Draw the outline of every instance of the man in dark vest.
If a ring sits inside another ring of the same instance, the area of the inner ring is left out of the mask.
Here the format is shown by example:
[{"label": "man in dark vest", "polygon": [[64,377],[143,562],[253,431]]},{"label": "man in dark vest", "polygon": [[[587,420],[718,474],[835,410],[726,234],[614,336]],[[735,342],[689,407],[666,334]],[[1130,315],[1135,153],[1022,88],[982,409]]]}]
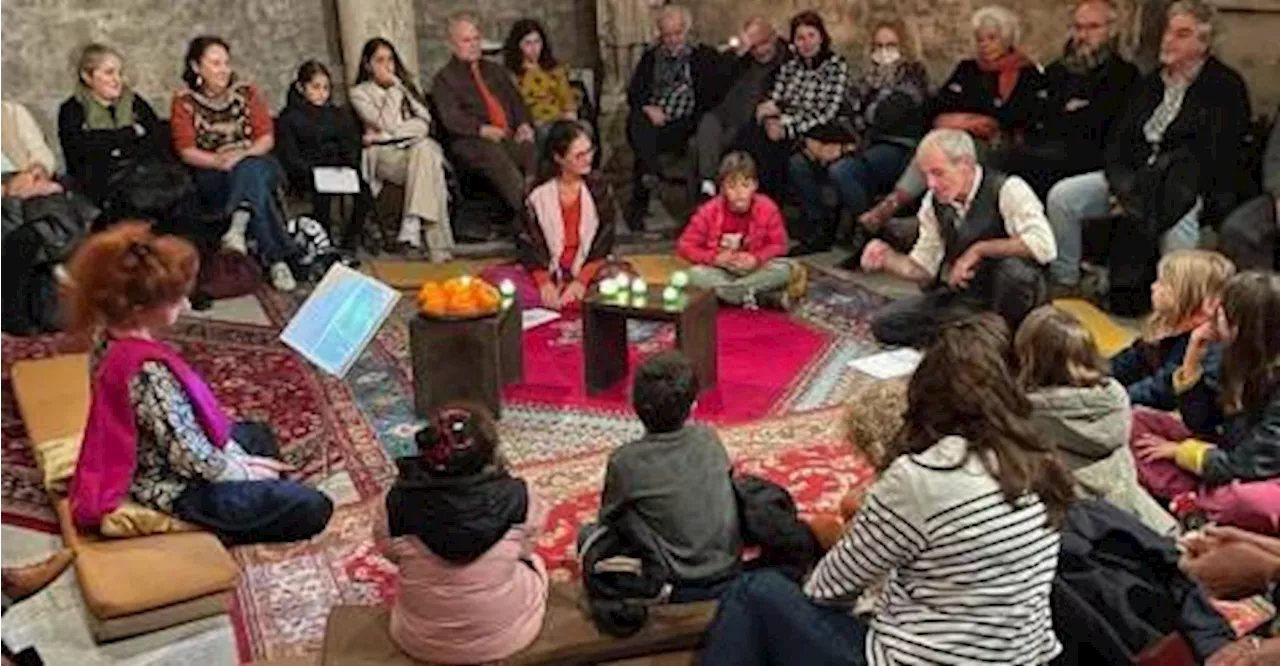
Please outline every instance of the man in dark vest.
[{"label": "man in dark vest", "polygon": [[929,346],[944,325],[983,310],[991,310],[1003,316],[1014,330],[1030,310],[1045,302],[1044,266],[1056,257],[1056,244],[1042,204],[1025,180],[977,166],[974,141],[966,132],[943,128],[927,134],[916,149],[915,164],[926,179],[928,190],[918,214],[919,236],[911,251],[903,256],[881,240],[872,240],[864,249],[860,263],[867,272],[883,271],[921,284],[925,293],[892,303],[878,313],[872,323],[872,332],[882,344],[918,347]]}]

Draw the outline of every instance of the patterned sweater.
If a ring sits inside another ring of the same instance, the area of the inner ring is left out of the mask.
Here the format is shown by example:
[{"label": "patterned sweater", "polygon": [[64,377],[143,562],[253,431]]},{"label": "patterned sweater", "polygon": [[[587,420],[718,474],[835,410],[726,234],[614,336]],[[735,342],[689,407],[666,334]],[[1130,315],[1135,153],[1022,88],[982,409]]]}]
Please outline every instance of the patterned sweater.
[{"label": "patterned sweater", "polygon": [[535,124],[541,124],[557,120],[563,117],[567,112],[576,108],[576,100],[564,66],[558,65],[547,71],[536,65],[528,65],[518,79],[518,87]]},{"label": "patterned sweater", "polygon": [[217,99],[211,99],[196,91],[184,90],[175,95],[172,103],[170,121],[174,148],[178,152],[191,148],[214,152],[246,148],[259,138],[274,134],[273,121],[263,98],[254,86],[246,83],[232,85],[225,95]]},{"label": "patterned sweater", "polygon": [[804,137],[811,131],[835,120],[850,91],[851,80],[849,66],[846,60],[838,54],[828,52],[809,61],[798,57],[789,60],[781,66],[769,97],[779,108],[782,114],[780,119],[788,138],[795,139]]}]

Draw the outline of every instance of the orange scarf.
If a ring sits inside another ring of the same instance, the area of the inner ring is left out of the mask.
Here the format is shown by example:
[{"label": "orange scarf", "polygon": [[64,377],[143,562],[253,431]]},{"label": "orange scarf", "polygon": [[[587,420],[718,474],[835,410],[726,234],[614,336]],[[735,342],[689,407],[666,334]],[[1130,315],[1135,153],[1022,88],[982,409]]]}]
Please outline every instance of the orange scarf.
[{"label": "orange scarf", "polygon": [[997,91],[1001,102],[1007,102],[1017,84],[1021,68],[1032,62],[1020,51],[1014,50],[993,61],[976,60],[981,71],[998,73],[998,84]]},{"label": "orange scarf", "polygon": [[486,112],[490,124],[501,129],[509,129],[505,111],[500,102],[492,93],[485,82],[480,68],[480,64],[478,60],[470,65],[471,73],[486,107]]}]

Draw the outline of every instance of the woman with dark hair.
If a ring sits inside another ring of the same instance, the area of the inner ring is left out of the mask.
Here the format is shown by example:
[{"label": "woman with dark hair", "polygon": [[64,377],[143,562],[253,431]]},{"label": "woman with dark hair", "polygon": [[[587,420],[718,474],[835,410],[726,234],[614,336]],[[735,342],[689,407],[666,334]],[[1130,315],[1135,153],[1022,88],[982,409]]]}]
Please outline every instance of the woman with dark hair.
[{"label": "woman with dark hair", "polygon": [[280,477],[294,469],[279,459],[278,446],[270,430],[261,423],[232,423],[207,383],[173,349],[159,340],[189,305],[187,297],[198,272],[199,262],[194,246],[174,236],[156,236],[141,222],[124,222],[83,242],[67,264],[68,287],[65,296],[71,332],[100,341],[104,346],[95,358],[89,414],[68,495],[75,524],[87,529],[106,525],[125,503],[131,501],[209,529],[232,544],[304,540],[323,530],[332,512],[332,502],[320,491]]},{"label": "woman with dark hair", "polygon": [[[294,190],[311,195],[313,217],[333,236],[330,217],[334,196],[317,192],[314,183],[313,171],[318,167],[345,167],[359,170],[361,165],[361,132],[351,111],[333,103],[331,95],[331,77],[328,69],[319,61],[311,60],[301,65],[294,83],[289,89],[287,104],[278,117],[281,157]],[[351,219],[344,224],[340,246],[354,248],[372,203],[367,184],[360,178],[361,190],[357,196]]]},{"label": "woman with dark hair", "polygon": [[443,149],[431,136],[433,120],[426,101],[392,44],[380,36],[366,42],[362,51],[356,85],[349,92],[351,102],[364,125],[364,175],[376,197],[384,182],[399,184],[404,188],[403,214],[395,249],[402,251],[421,251],[424,245],[431,262],[451,261],[454,242],[449,215]]},{"label": "woman with dark hair", "polygon": [[399,565],[396,600],[391,610],[389,633],[394,643],[413,658],[441,664],[497,663],[530,645],[540,633],[545,612],[549,579],[544,562],[533,550],[546,518],[546,506],[525,480],[512,475],[502,458],[496,421],[482,406],[451,402],[431,412],[425,427],[416,434],[417,455],[396,460],[399,473],[373,523],[375,542],[384,554]]},{"label": "woman with dark hair", "polygon": [[285,231],[281,213],[274,198],[281,170],[279,164],[269,155],[275,146],[274,125],[263,96],[252,84],[238,80],[232,69],[229,45],[220,37],[205,35],[191,40],[183,61],[183,78],[187,88],[174,95],[170,119],[174,147],[182,161],[193,169],[196,184],[204,207],[224,211],[230,215],[230,227],[221,239],[224,249],[243,254],[247,253],[247,236],[251,235],[256,242],[260,262],[268,267],[272,283],[280,291],[291,291],[297,286],[287,261],[296,253],[296,247]]},{"label": "woman with dark hair", "polygon": [[59,137],[73,188],[80,191],[96,205],[103,208],[113,189],[135,164],[163,160],[167,152],[159,119],[147,101],[128,86],[124,78],[123,59],[119,52],[106,45],[95,43],[87,46],[81,51],[77,67],[78,78],[75,91],[60,107],[58,118]]},{"label": "woman with dark hair", "polygon": [[503,53],[506,66],[515,76],[519,90],[529,110],[536,129],[544,140],[549,125],[557,120],[577,120],[577,100],[568,79],[566,68],[555,59],[550,42],[542,25],[534,19],[521,19],[514,24],[506,39]]},{"label": "woman with dark hair", "polygon": [[[997,315],[985,314],[947,326],[909,381],[905,425],[888,446],[876,480],[840,541],[823,557],[803,587],[771,570],[746,573],[723,594],[702,654],[705,664],[835,664],[885,666],[910,663],[1048,664],[1062,651],[1051,618],[1050,592],[1057,565],[1061,529],[1074,494],[1073,481],[1051,442],[1038,436],[1031,421],[1032,408],[1007,365],[1009,329]],[[869,623],[853,614],[853,605],[868,586],[882,582],[885,586]]]},{"label": "woman with dark hair", "polygon": [[614,204],[591,177],[594,148],[590,132],[580,122],[561,120],[553,123],[548,131],[542,173],[544,181],[530,192],[526,202],[526,231],[517,238],[520,267],[495,267],[485,272],[485,277],[493,283],[508,279],[515,283],[522,306],[560,309],[573,306],[580,302],[607,264],[615,243]]},{"label": "woman with dark hair", "polygon": [[[792,157],[789,176],[803,205],[806,234],[801,237],[807,244],[799,252],[827,250],[834,239],[837,223],[824,204],[819,187],[819,178],[824,176],[837,187],[842,208],[857,217],[869,210],[875,198],[888,193],[909,163],[916,144],[926,131],[924,104],[929,93],[927,72],[922,64],[905,53],[906,35],[901,21],[883,21],[873,29],[871,47],[860,77],[853,84],[851,117],[854,133],[851,150],[847,151],[812,140],[806,141],[805,149]],[[912,240],[887,234],[892,244],[902,251],[909,250]],[[857,261],[862,249],[856,246],[852,261]],[[879,228],[870,228],[865,236],[881,233]]]}]

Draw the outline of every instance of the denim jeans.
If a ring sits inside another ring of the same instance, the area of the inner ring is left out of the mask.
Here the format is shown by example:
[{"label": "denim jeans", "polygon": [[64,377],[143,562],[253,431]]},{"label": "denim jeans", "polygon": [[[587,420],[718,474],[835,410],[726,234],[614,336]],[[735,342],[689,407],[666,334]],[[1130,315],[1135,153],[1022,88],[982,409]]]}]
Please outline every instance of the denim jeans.
[{"label": "denim jeans", "polygon": [[194,169],[194,177],[202,205],[207,209],[217,210],[229,215],[238,209],[246,209],[250,214],[247,234],[256,241],[260,260],[266,266],[291,258],[297,252],[294,244],[285,232],[274,198],[280,175],[280,167],[272,157],[248,157],[239,162],[231,172],[208,169]]},{"label": "denim jeans", "polygon": [[830,216],[821,196],[820,181],[823,171],[838,190],[841,206],[856,217],[869,209],[874,197],[889,191],[908,164],[911,156],[910,150],[897,144],[877,143],[860,152],[843,157],[823,168],[801,153],[793,155],[790,162],[789,176],[803,207],[804,225],[800,232],[800,241],[812,245],[823,245],[834,236],[834,219]]},{"label": "denim jeans", "polygon": [[718,666],[864,666],[868,625],[853,616],[850,609],[819,606],[808,599],[798,584],[775,571],[766,569],[742,574],[721,595],[717,614],[708,630],[700,663]]},{"label": "denim jeans", "polygon": [[[1107,216],[1110,211],[1110,191],[1104,172],[1096,171],[1064,179],[1051,188],[1047,198],[1046,213],[1053,230],[1057,246],[1057,257],[1049,265],[1050,280],[1055,284],[1076,285],[1080,280],[1080,263],[1083,257],[1083,225],[1088,220]],[[1199,217],[1204,203],[1198,199],[1196,204],[1161,237],[1160,252],[1164,254],[1175,250],[1195,248],[1199,241]]]}]

